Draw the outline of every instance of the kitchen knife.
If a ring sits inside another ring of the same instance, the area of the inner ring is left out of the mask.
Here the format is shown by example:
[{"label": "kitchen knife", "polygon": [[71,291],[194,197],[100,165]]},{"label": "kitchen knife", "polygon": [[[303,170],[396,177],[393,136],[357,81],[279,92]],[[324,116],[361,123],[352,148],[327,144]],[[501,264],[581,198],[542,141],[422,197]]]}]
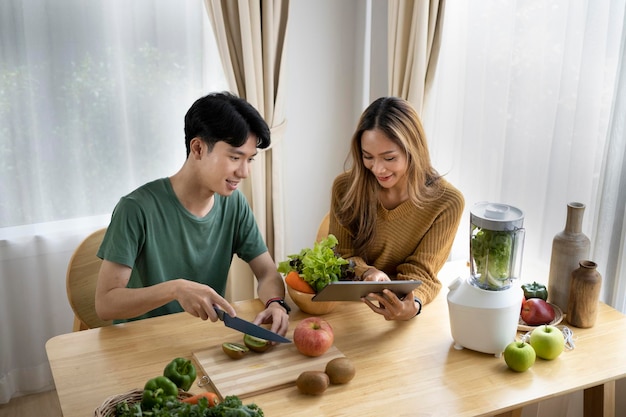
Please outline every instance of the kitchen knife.
[{"label": "kitchen knife", "polygon": [[292,341],[276,333],[255,324],[239,318],[237,317],[232,317],[220,308],[214,307],[215,310],[220,320],[224,322],[226,326],[234,329],[246,334],[270,341],[282,343],[290,343]]}]

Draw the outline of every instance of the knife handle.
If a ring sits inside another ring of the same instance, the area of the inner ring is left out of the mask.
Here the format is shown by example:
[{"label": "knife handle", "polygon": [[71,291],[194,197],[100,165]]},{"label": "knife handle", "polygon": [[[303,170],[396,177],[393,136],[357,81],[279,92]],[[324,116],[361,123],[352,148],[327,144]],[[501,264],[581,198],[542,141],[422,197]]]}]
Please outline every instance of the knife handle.
[{"label": "knife handle", "polygon": [[219,308],[214,306],[214,310],[216,311],[218,318],[222,321],[224,321],[224,316],[225,312],[223,310]]}]

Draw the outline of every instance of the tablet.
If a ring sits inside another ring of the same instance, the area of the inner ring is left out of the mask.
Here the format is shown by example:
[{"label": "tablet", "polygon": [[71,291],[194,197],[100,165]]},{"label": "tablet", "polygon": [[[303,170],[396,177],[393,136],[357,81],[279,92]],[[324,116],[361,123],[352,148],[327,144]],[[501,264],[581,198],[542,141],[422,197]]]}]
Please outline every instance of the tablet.
[{"label": "tablet", "polygon": [[359,301],[364,297],[371,293],[381,293],[385,288],[391,290],[400,298],[402,298],[413,291],[417,287],[422,284],[422,281],[416,280],[393,280],[391,281],[336,281],[331,283],[325,287],[312,298],[313,301]]}]

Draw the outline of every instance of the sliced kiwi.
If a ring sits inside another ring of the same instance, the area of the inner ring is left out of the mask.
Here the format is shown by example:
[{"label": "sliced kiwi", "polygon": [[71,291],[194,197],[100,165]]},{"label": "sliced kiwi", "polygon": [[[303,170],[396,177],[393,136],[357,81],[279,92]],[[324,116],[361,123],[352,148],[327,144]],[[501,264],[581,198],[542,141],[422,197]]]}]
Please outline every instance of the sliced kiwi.
[{"label": "sliced kiwi", "polygon": [[264,339],[260,338],[247,334],[245,334],[243,338],[244,344],[251,350],[257,352],[264,352],[272,346],[270,342]]},{"label": "sliced kiwi", "polygon": [[233,359],[240,359],[246,355],[249,351],[248,347],[242,344],[238,343],[227,342],[222,344],[222,349],[227,355]]}]

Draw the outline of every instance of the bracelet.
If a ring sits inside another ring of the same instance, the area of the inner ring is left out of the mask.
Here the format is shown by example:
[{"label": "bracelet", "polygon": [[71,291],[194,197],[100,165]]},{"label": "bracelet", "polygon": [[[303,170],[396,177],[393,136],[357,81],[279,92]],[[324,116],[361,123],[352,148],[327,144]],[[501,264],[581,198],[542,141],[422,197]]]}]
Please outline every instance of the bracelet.
[{"label": "bracelet", "polygon": [[414,297],[414,302],[417,302],[419,306],[417,313],[414,315],[416,316],[420,314],[422,309],[422,303],[420,299],[416,297]]}]

